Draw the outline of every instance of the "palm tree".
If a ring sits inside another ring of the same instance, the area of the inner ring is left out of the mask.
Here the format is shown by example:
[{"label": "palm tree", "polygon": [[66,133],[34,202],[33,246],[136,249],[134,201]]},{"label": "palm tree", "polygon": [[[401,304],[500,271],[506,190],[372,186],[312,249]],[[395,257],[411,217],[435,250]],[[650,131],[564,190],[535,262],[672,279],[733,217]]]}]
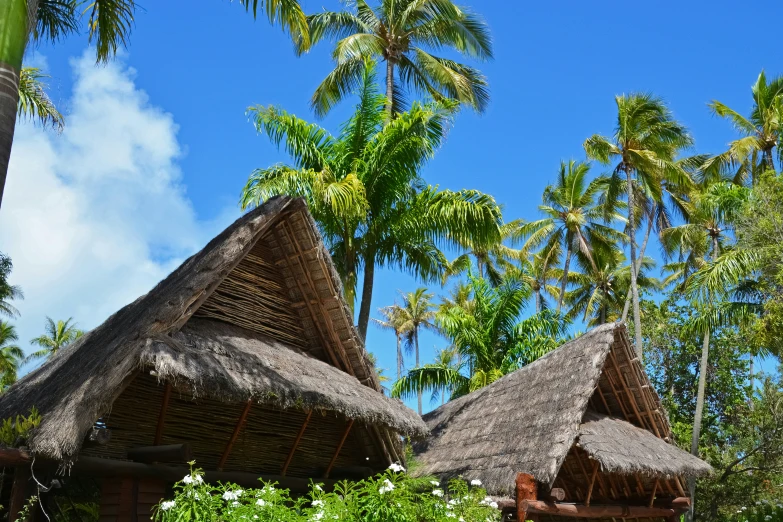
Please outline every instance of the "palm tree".
[{"label": "palm tree", "polygon": [[267,134],[278,146],[282,144],[294,160],[293,165],[277,165],[253,172],[243,191],[242,208],[254,206],[275,195],[284,194],[305,198],[330,250],[343,282],[347,301],[353,306],[356,300],[359,268],[364,270],[358,321],[359,335],[365,340],[370,313],[376,266],[392,266],[416,275],[425,282],[439,280],[447,264],[440,246],[489,245],[499,241],[501,213],[493,198],[474,190],[448,191],[426,185],[418,172],[441,144],[456,105],[451,103],[414,104],[410,111],[385,124],[385,97],[378,92],[374,67],[369,63],[364,72],[355,113],[335,138],[318,125],[309,123],[274,107],[256,107],[249,109],[258,130]]},{"label": "palm tree", "polygon": [[[449,47],[470,58],[484,60],[492,58],[492,46],[488,28],[481,18],[448,0],[384,0],[374,9],[364,0],[350,2],[352,9],[336,12],[324,12],[308,16],[308,25],[312,45],[324,38],[338,40],[333,55],[336,62],[335,68],[318,87],[312,98],[312,105],[318,116],[323,116],[361,82],[365,60],[370,57],[384,62],[386,73],[387,118],[404,110],[403,88],[432,96],[435,100],[454,99],[481,112],[486,108],[489,98],[486,78],[479,71],[455,61],[430,54],[425,48],[436,50]],[[299,45],[300,52],[306,50],[307,46]]]},{"label": "palm tree", "polygon": [[780,142],[783,135],[783,77],[776,77],[768,81],[763,69],[752,88],[753,108],[748,118],[715,99],[709,104],[710,108],[715,115],[729,119],[735,128],[743,137],[730,143],[727,152],[712,159],[709,163],[718,166],[732,166],[738,169],[738,176],[742,178],[751,175],[754,184],[758,174],[767,170],[776,170],[773,158],[773,149],[777,147],[778,162],[783,158],[783,152],[780,147]]},{"label": "palm tree", "polygon": [[447,390],[453,399],[492,383],[504,375],[539,358],[559,345],[568,323],[560,315],[548,310],[536,314],[526,319],[521,318],[525,303],[532,291],[516,274],[507,273],[499,286],[492,285],[485,279],[469,274],[467,286],[470,293],[468,300],[463,296],[440,308],[436,317],[436,323],[441,333],[446,336],[460,355],[463,363],[458,367],[446,367],[442,365],[426,365],[411,370],[392,386],[392,396],[405,398],[426,391]]},{"label": "palm tree", "polygon": [[519,229],[524,225],[520,219],[504,224],[500,227],[500,241],[489,245],[477,244],[464,244],[460,246],[468,251],[460,255],[448,264],[444,272],[442,280],[443,285],[451,277],[461,275],[469,271],[475,260],[479,277],[485,277],[493,284],[499,284],[503,271],[512,266],[513,261],[523,256],[523,252],[512,248],[502,243],[507,240],[512,240],[519,235]]},{"label": "palm tree", "polygon": [[[452,346],[438,351],[434,361],[430,366],[440,367],[444,372],[455,372],[460,373],[463,369],[464,365],[460,354],[456,347]],[[445,403],[449,390],[445,385],[439,389],[434,389],[431,396],[431,402],[436,402],[440,397],[441,405]]]},{"label": "palm tree", "polygon": [[[696,268],[703,268],[708,263],[701,256],[710,256],[713,263],[718,259],[725,241],[731,234],[731,224],[743,206],[748,196],[747,188],[724,181],[703,186],[696,190],[687,206],[687,223],[665,230],[661,237],[665,252],[670,255],[676,252],[696,253],[691,258],[699,261]],[[733,303],[717,306],[728,293],[724,288],[720,293],[708,294],[699,307],[701,311],[695,331],[703,336],[703,342],[691,452],[698,456],[698,445],[704,405],[711,329],[726,323],[731,318],[737,316],[737,309],[741,310],[743,317],[751,307],[745,304],[729,307]],[[686,289],[693,283],[686,281],[684,285]]]},{"label": "palm tree", "polygon": [[[587,183],[590,165],[572,160],[567,163],[561,162],[556,183],[546,187],[539,209],[546,217],[520,227],[519,234],[527,239],[522,250],[526,251],[544,245],[541,252],[557,254],[565,247],[564,267],[561,277],[561,287],[558,297],[557,312],[561,310],[566,291],[571,260],[573,252],[579,252],[594,264],[594,250],[613,248],[616,242],[623,238],[623,234],[602,223],[613,220],[624,219],[612,210],[607,211],[605,204],[600,201],[609,181],[604,177],[598,177]],[[544,274],[549,264],[545,258],[543,269]]]},{"label": "palm tree", "polygon": [[[401,327],[404,333],[405,344],[407,349],[415,351],[415,367],[419,369],[420,365],[419,332],[422,328],[433,330],[437,330],[434,323],[435,315],[435,307],[432,301],[434,294],[421,287],[412,292],[407,294],[403,294],[403,303],[400,309],[401,317],[404,321]],[[420,390],[417,396],[418,404],[418,414],[422,415],[422,394]]]},{"label": "palm tree", "polygon": [[[47,41],[54,43],[62,38],[79,31],[79,15],[87,16],[89,42],[95,45],[97,62],[105,62],[114,56],[119,48],[127,46],[133,25],[136,5],[135,0],[88,0],[84,1],[54,0],[4,0],[0,6],[0,33],[3,37],[3,43],[0,47],[0,81],[3,85],[5,94],[0,100],[0,205],[3,195],[19,103],[20,81],[25,81],[22,60],[29,42],[37,43]],[[306,18],[297,0],[240,0],[241,4],[255,16],[259,10],[265,13],[271,22],[278,22],[286,28],[298,42],[309,43]]]},{"label": "palm tree", "polygon": [[41,347],[41,349],[30,354],[24,360],[25,363],[42,358],[50,358],[82,336],[84,332],[76,327],[71,318],[64,321],[60,320],[56,322],[48,317],[46,319],[45,334],[31,340],[30,344]]},{"label": "palm tree", "polygon": [[18,117],[34,119],[45,127],[50,126],[60,132],[64,125],[64,118],[47,94],[45,80],[48,76],[43,74],[39,68],[29,67],[23,67],[20,72],[19,85]]},{"label": "palm tree", "polygon": [[19,317],[19,312],[9,301],[17,299],[23,299],[23,294],[20,286],[11,285],[8,281],[13,266],[10,258],[0,252],[0,315],[4,315],[10,317]]},{"label": "palm tree", "polygon": [[15,381],[18,369],[24,358],[24,353],[20,347],[13,343],[18,340],[18,336],[13,325],[0,320],[0,380],[4,386],[9,385]]},{"label": "palm tree", "polygon": [[[572,271],[569,276],[569,282],[573,289],[567,293],[565,301],[571,307],[566,315],[570,319],[580,318],[591,326],[613,322],[620,318],[621,312],[626,301],[627,291],[630,287],[630,265],[626,264],[626,257],[620,248],[608,251],[597,251],[595,257],[595,265],[587,261],[584,256],[578,255],[577,260],[581,271]],[[645,270],[652,268],[655,264],[649,257],[640,260],[642,270],[637,273],[637,282],[641,288],[661,288],[657,279],[645,275]]]},{"label": "palm tree", "polygon": [[[594,134],[584,142],[584,146],[587,156],[607,165],[617,160],[612,176],[615,181],[624,175],[627,195],[628,224],[631,266],[637,267],[636,230],[635,216],[637,207],[634,200],[636,186],[646,187],[657,202],[661,199],[661,182],[667,180],[679,186],[688,186],[688,177],[686,171],[675,159],[679,151],[692,145],[692,139],[685,128],[676,121],[662,100],[648,94],[619,95],[615,98],[618,109],[617,122],[612,138]],[[641,357],[642,347],[639,299],[636,270],[631,270],[631,288],[634,322],[636,351]],[[610,199],[615,195],[609,190]],[[610,187],[620,185],[613,182]]]},{"label": "palm tree", "polygon": [[380,308],[378,311],[384,319],[372,319],[379,327],[394,331],[396,339],[397,377],[398,381],[402,374],[404,366],[404,361],[402,349],[402,338],[405,332],[406,320],[404,310],[397,303],[383,308]]}]

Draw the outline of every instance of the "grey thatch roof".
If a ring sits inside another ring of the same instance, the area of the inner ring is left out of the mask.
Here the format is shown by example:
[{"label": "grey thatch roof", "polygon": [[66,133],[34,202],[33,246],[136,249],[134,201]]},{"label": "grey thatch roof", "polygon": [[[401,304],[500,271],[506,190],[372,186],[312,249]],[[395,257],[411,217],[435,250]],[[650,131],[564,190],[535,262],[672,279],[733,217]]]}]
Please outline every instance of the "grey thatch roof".
[{"label": "grey thatch roof", "polygon": [[[197,394],[292,405],[299,386],[300,402],[338,410],[341,414],[408,434],[421,434],[427,431],[421,420],[400,402],[383,396],[363,345],[356,334],[337,274],[303,201],[278,196],[240,218],[146,294],[124,307],[75,343],[17,382],[0,397],[0,419],[28,412],[32,406],[39,410],[43,420],[28,442],[31,450],[47,457],[69,462],[77,455],[86,434],[98,418],[110,410],[112,403],[139,371],[152,364],[162,378],[170,378]],[[211,316],[221,317],[215,310],[224,310],[229,323],[237,300],[258,318],[274,317],[266,320],[269,335],[278,342],[235,329],[229,331],[197,318],[181,330],[201,308],[212,303]],[[294,323],[300,326],[301,347],[296,348],[278,340],[287,334],[277,325]],[[248,271],[262,265],[283,273],[280,281],[269,281]],[[227,341],[220,347],[197,337],[209,331]],[[316,358],[326,359],[325,351],[345,373],[336,369],[331,373]],[[320,384],[321,393],[315,393],[313,379],[320,375],[327,377]],[[254,373],[236,367],[237,360],[247,360]],[[266,363],[279,366],[264,373],[260,368]],[[248,360],[248,350],[260,350],[253,361]],[[268,285],[278,293],[268,295],[260,293]],[[244,280],[236,279],[226,286],[239,269]],[[271,356],[272,347],[286,355]],[[292,361],[290,368],[283,368],[287,357]],[[245,265],[248,260],[259,261],[255,266]],[[308,365],[303,351],[313,358]],[[291,283],[306,279],[309,285]],[[308,304],[295,309],[295,302]],[[295,372],[305,372],[294,380]]]},{"label": "grey thatch roof", "polygon": [[[432,434],[428,439],[413,446],[419,463],[418,474],[436,474],[446,479],[461,475],[467,479],[480,479],[491,495],[513,495],[515,475],[520,472],[533,474],[539,482],[551,487],[564,461],[580,432],[583,418],[598,389],[608,387],[604,373],[607,365],[625,361],[623,373],[630,379],[633,370],[640,385],[625,394],[651,406],[645,412],[651,418],[649,426],[668,438],[670,431],[668,422],[661,412],[660,403],[632,352],[624,324],[606,324],[598,327],[564,345],[529,365],[506,376],[486,387],[448,403],[423,417]],[[639,444],[629,446],[626,464],[637,459],[653,474],[668,475],[674,463],[669,457],[679,455],[680,474],[686,475],[698,472],[701,468],[692,465],[692,457],[661,440],[670,450],[657,466]],[[620,399],[609,396],[611,392],[602,392],[602,400],[612,410]],[[640,425],[647,418],[640,415]]]},{"label": "grey thatch roof", "polygon": [[677,476],[701,476],[711,473],[711,467],[700,459],[689,454],[657,437],[649,431],[637,427],[626,421],[588,410],[579,429],[578,440],[579,447],[599,462],[603,471],[621,473],[635,472],[644,475],[672,477]]}]

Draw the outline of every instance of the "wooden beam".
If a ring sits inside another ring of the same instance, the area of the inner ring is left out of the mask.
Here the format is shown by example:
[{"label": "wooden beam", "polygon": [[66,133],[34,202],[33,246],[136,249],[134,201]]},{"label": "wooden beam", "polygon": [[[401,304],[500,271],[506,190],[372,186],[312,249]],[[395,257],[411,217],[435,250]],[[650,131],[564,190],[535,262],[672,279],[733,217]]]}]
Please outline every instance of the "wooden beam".
[{"label": "wooden beam", "polygon": [[222,455],[217,467],[217,471],[222,471],[225,464],[229,456],[233,446],[237,439],[245,423],[252,404],[252,399],[248,399],[229,441]]},{"label": "wooden beam", "polygon": [[328,478],[331,471],[336,461],[354,423],[354,419],[350,419],[347,424],[346,428],[344,432],[333,456],[328,466],[324,475],[324,478]]},{"label": "wooden beam", "polygon": [[15,468],[10,500],[9,507],[9,516],[8,520],[13,521],[17,520],[27,501],[30,485],[31,471],[28,464],[23,464]]},{"label": "wooden beam", "polygon": [[656,479],[654,483],[652,493],[650,497],[649,503],[649,507],[653,507],[653,506],[659,483],[660,482]]},{"label": "wooden beam", "polygon": [[524,500],[521,505],[526,515],[534,514],[578,518],[617,518],[621,519],[638,518],[668,518],[684,512],[681,509],[639,506],[619,505],[604,505],[588,506],[581,504],[554,503],[537,500]]},{"label": "wooden beam", "polygon": [[537,498],[537,483],[533,475],[525,473],[517,473],[515,482],[516,498],[516,506],[517,520],[520,522],[527,522],[529,513],[527,509],[527,502],[535,502]]},{"label": "wooden beam", "polygon": [[162,443],[166,414],[172,390],[171,384],[167,381],[165,387],[157,424],[154,442],[156,446]]},{"label": "wooden beam", "polygon": [[193,460],[193,454],[189,444],[174,444],[167,445],[140,447],[132,448],[127,451],[127,459],[137,462],[149,463],[156,462],[167,462],[186,463]]},{"label": "wooden beam", "polygon": [[286,460],[281,471],[281,476],[285,476],[288,468],[290,464],[298,446],[304,434],[312,415],[312,409],[307,414],[307,415],[296,437],[290,450]]},{"label": "wooden beam", "polygon": [[597,461],[594,461],[593,466],[593,471],[589,481],[588,491],[586,496],[585,505],[589,507],[593,489],[595,482],[599,469],[599,465]]},{"label": "wooden beam", "polygon": [[31,461],[31,455],[25,450],[14,448],[0,448],[0,467],[12,467],[27,463]]}]

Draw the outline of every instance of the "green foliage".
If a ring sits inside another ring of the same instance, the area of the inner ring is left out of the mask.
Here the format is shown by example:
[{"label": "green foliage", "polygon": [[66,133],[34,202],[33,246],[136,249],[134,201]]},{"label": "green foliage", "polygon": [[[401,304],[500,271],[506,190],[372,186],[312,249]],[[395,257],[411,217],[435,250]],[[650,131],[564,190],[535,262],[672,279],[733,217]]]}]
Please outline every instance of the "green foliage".
[{"label": "green foliage", "polygon": [[461,480],[454,480],[444,487],[432,478],[412,478],[405,474],[404,468],[393,464],[388,470],[371,478],[356,482],[338,482],[332,491],[327,492],[321,485],[312,484],[308,495],[293,498],[287,490],[278,488],[276,483],[260,481],[259,488],[245,489],[229,483],[214,486],[204,483],[201,470],[194,470],[174,486],[174,498],[162,501],[156,508],[154,518],[157,522],[191,521],[226,521],[253,520],[273,522],[315,522],[333,520],[344,522],[445,522],[453,519],[468,522],[499,522],[500,516],[497,506],[480,486],[470,486]]},{"label": "green foliage", "polygon": [[8,447],[14,447],[18,446],[28,438],[32,430],[40,424],[41,418],[36,408],[33,407],[28,416],[18,415],[14,418],[3,419],[0,429],[0,443]]},{"label": "green foliage", "polygon": [[534,361],[561,344],[568,322],[561,316],[548,310],[541,311],[527,318],[522,318],[526,300],[531,297],[531,288],[519,275],[519,271],[507,271],[498,286],[494,286],[485,279],[469,274],[467,284],[454,300],[445,300],[436,315],[436,325],[460,355],[460,365],[429,364],[411,370],[393,385],[392,396],[407,397],[424,392],[442,393],[445,389],[451,397],[458,397],[492,383],[504,375]]},{"label": "green foliage", "polygon": [[23,67],[20,72],[19,85],[18,115],[23,118],[29,118],[45,127],[50,126],[60,132],[64,125],[64,118],[47,94],[45,80],[48,76],[42,73],[40,69],[32,67]]},{"label": "green foliage", "polygon": [[737,516],[735,520],[738,522],[783,522],[783,503],[777,502],[773,502],[766,500],[760,500],[752,503],[750,509],[746,506],[741,507],[736,513]]},{"label": "green foliage", "polygon": [[82,336],[84,332],[76,327],[71,318],[64,321],[62,320],[55,321],[46,316],[45,334],[31,340],[30,343],[41,348],[27,356],[24,361],[26,363],[37,359],[46,358],[50,358],[57,354],[61,349],[65,348]]},{"label": "green foliage", "polygon": [[11,285],[9,281],[10,275],[13,268],[13,263],[9,257],[0,252],[0,315],[4,315],[10,317],[18,317],[20,312],[9,302],[15,299],[23,299],[23,294],[21,290],[18,286]]},{"label": "green foliage", "polygon": [[[323,116],[350,92],[361,85],[362,70],[366,67],[367,59],[383,60],[386,67],[386,98],[387,114],[396,114],[405,110],[405,98],[403,89],[439,100],[454,99],[483,113],[490,99],[486,78],[477,70],[453,60],[433,55],[427,49],[438,51],[447,47],[471,58],[483,60],[492,58],[492,45],[488,27],[479,16],[449,0],[402,0],[395,2],[383,1],[375,8],[363,1],[347,3],[348,9],[340,12],[321,12],[307,17],[312,45],[323,39],[337,40],[334,52],[335,68],[319,86],[312,98],[312,105],[318,116]],[[304,42],[300,42],[298,48],[301,53],[309,48]]]}]

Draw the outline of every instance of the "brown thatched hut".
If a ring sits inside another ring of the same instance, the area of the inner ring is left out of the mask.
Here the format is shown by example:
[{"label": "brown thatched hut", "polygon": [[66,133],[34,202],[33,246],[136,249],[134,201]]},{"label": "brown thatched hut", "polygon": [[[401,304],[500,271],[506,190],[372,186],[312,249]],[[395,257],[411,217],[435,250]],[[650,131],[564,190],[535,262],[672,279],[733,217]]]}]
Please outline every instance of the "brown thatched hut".
[{"label": "brown thatched hut", "polygon": [[207,480],[227,480],[252,486],[260,475],[294,490],[306,488],[309,479],[325,480],[366,476],[404,459],[399,435],[423,435],[427,428],[413,411],[382,393],[375,371],[355,330],[338,277],[304,202],[280,197],[246,214],[152,289],[15,384],[0,399],[0,420],[38,408],[42,418],[23,450],[0,450],[0,467],[18,466],[10,501],[12,521],[29,486],[29,472],[33,456],[39,480],[48,473],[99,480],[101,520],[149,520],[150,507],[160,499],[168,483],[184,477],[190,457],[206,470]]},{"label": "brown thatched hut", "polygon": [[710,473],[710,466],[671,444],[672,431],[660,401],[633,350],[623,324],[603,325],[566,344],[542,358],[480,390],[450,402],[424,417],[432,436],[414,447],[420,466],[417,473],[482,481],[489,494],[500,498],[510,518],[565,517],[590,518],[666,518],[676,516],[688,507],[685,479]]}]

